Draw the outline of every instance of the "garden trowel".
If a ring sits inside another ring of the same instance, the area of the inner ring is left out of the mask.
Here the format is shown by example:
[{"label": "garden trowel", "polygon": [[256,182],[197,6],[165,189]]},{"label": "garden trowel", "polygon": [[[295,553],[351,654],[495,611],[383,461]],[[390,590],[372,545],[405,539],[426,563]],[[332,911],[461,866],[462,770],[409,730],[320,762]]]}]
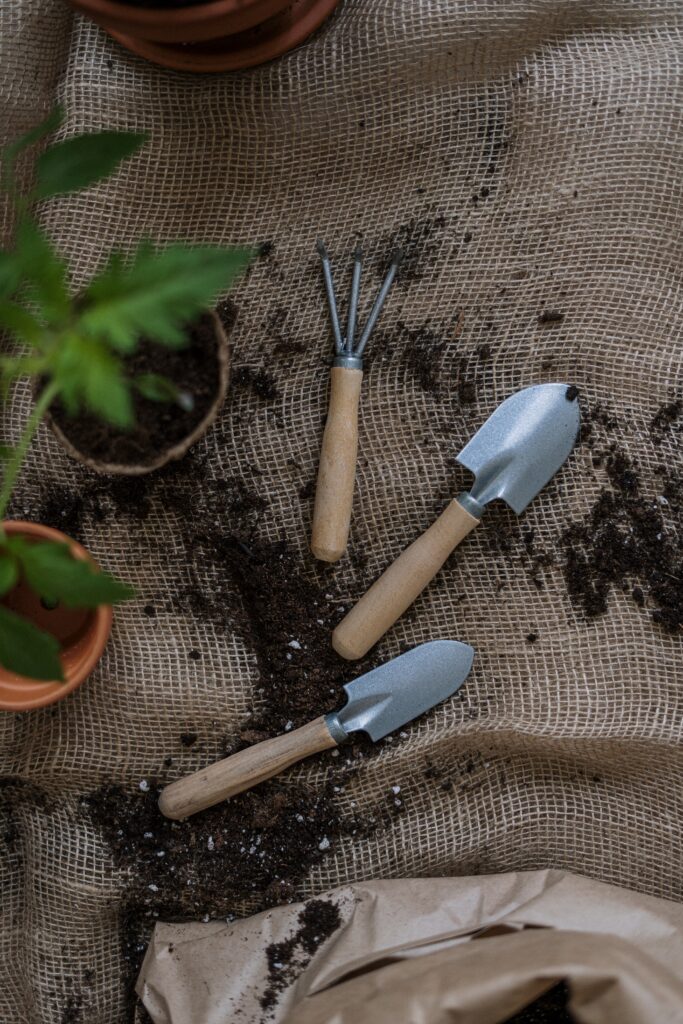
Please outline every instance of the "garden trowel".
[{"label": "garden trowel", "polygon": [[577,389],[560,382],[529,387],[514,394],[502,403],[458,455],[457,460],[476,475],[471,491],[459,494],[431,526],[392,563],[333,631],[333,648],[346,659],[359,659],[372,647],[413,602],[434,576],[454,549],[477,525],[487,504],[495,499],[502,499],[519,515],[568,458],[578,436],[580,419]]},{"label": "garden trowel", "polygon": [[345,685],[347,701],[342,709],[320,717],[300,728],[254,745],[170,785],[161,794],[159,806],[163,814],[172,819],[182,819],[260,783],[310,755],[343,744],[355,731],[363,731],[376,741],[407,723],[455,693],[469,674],[474,655],[473,647],[457,641],[437,640],[418,646]]}]

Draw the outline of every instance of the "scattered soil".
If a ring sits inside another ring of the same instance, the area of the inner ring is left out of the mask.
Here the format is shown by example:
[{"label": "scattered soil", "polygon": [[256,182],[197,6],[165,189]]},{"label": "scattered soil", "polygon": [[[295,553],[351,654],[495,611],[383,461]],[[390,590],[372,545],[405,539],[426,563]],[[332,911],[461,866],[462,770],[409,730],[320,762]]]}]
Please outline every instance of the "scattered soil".
[{"label": "scattered soil", "polygon": [[260,1000],[261,1007],[266,1010],[270,1009],[277,1003],[280,993],[292,985],[308,966],[312,958],[321,945],[340,927],[342,920],[337,905],[330,900],[315,899],[306,903],[297,918],[298,926],[291,936],[285,940],[269,945],[265,951],[268,968],[268,984]]},{"label": "scattered soil", "polygon": [[564,576],[570,597],[589,620],[606,613],[610,592],[616,589],[627,593],[637,606],[648,609],[653,620],[670,633],[677,633],[683,623],[683,483],[665,468],[661,492],[656,498],[640,496],[641,485],[637,469],[624,453],[612,446],[605,460],[605,467],[614,490],[603,489],[586,519],[572,524],[561,537],[564,554]]},{"label": "scattered soil", "polygon": [[195,538],[193,556],[199,558],[203,567],[209,564],[217,568],[215,586],[205,591],[193,588],[178,596],[196,615],[221,620],[242,632],[257,658],[263,702],[244,728],[268,735],[300,725],[344,703],[343,684],[362,670],[353,669],[335,653],[329,642],[330,633],[343,613],[334,593],[311,582],[303,573],[301,564],[284,543],[245,542],[233,535],[210,532]]},{"label": "scattered soil", "polygon": [[396,280],[396,285],[406,285],[424,278],[441,249],[443,233],[447,225],[445,216],[438,212],[431,216],[413,217],[368,248],[382,255],[377,264],[377,270],[382,278],[386,272],[386,267],[390,253],[399,248],[402,252],[402,257]]},{"label": "scattered soil", "polygon": [[[125,980],[129,1002],[134,1003],[134,984],[156,920],[231,918],[281,902],[297,898],[297,883],[334,845],[339,836],[356,828],[355,821],[341,822],[329,785],[315,792],[306,787],[267,783],[179,823],[163,817],[157,806],[159,788],[143,779],[146,790],[132,793],[117,786],[105,787],[82,799],[83,812],[100,831],[111,850],[117,866],[128,874],[122,917],[122,946],[129,977]],[[318,918],[314,909],[306,917],[298,943],[305,952],[312,948]],[[320,917],[321,927],[331,919]]]},{"label": "scattered soil", "polygon": [[447,345],[447,336],[443,330],[436,330],[427,323],[415,328],[410,328],[402,321],[397,324],[397,330],[390,343],[393,350],[403,351],[404,364],[425,392],[437,394],[442,390],[444,384],[443,375],[443,358]]},{"label": "scattered soil", "polygon": [[273,401],[279,397],[279,392],[274,379],[272,375],[262,368],[256,368],[249,366],[241,366],[235,368],[232,378],[232,386],[238,388],[247,388],[260,398],[266,401]]},{"label": "scattered soil", "polygon": [[176,351],[143,339],[134,355],[125,359],[126,369],[131,378],[150,373],[162,375],[193,397],[193,409],[187,412],[174,402],[156,402],[134,393],[135,426],[131,430],[122,431],[90,415],[69,416],[59,402],[50,407],[53,418],[70,442],[83,454],[101,462],[122,465],[147,465],[157,460],[161,453],[176,445],[191,433],[207,414],[216,397],[219,384],[218,347],[211,317],[205,315],[188,332],[188,345]]},{"label": "scattered soil", "polygon": [[656,441],[662,441],[667,434],[672,432],[681,433],[683,430],[683,400],[679,399],[670,403],[664,405],[657,411],[650,424],[650,430],[651,434]]},{"label": "scattered soil", "polygon": [[220,517],[228,523],[234,522],[247,532],[267,506],[266,500],[255,493],[249,483],[235,476],[214,477],[206,461],[189,453],[181,461],[172,463],[148,475],[137,477],[105,477],[79,466],[74,467],[77,477],[74,491],[51,484],[38,509],[38,520],[62,530],[75,539],[81,539],[87,527],[113,521],[132,520],[136,523],[144,522],[154,506],[163,508],[178,519],[178,528],[190,543],[195,520],[212,521]]},{"label": "scattered soil", "polygon": [[574,1018],[568,1009],[570,994],[569,988],[565,982],[561,982],[516,1014],[506,1019],[505,1024],[572,1024]]}]

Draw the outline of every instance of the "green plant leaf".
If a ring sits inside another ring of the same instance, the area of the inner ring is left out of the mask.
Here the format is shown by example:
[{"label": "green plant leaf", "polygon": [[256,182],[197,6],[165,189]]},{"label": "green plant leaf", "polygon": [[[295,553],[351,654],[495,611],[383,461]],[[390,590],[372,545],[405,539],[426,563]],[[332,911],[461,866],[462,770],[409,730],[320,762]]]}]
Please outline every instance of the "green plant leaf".
[{"label": "green plant leaf", "polygon": [[133,385],[144,398],[159,402],[173,402],[189,413],[194,407],[194,398],[190,393],[181,389],[172,381],[160,375],[149,373],[140,375],[132,380]]},{"label": "green plant leaf", "polygon": [[125,377],[120,359],[100,341],[73,333],[63,335],[59,346],[50,353],[47,360],[50,374],[60,388],[60,395],[68,412],[73,415],[83,408],[118,427],[125,429],[133,424],[134,417],[129,382]]},{"label": "green plant leaf", "polygon": [[6,594],[16,584],[19,574],[17,562],[16,558],[8,552],[0,552],[0,596]]},{"label": "green plant leaf", "polygon": [[43,338],[44,329],[36,317],[27,310],[12,301],[0,301],[0,326],[8,330],[19,340],[33,346],[37,346]]},{"label": "green plant leaf", "polygon": [[141,243],[130,264],[125,264],[120,254],[115,254],[88,287],[83,298],[82,327],[90,333],[106,339],[111,346],[123,352],[132,352],[141,336],[173,347],[178,347],[186,341],[182,327],[210,305],[217,293],[226,289],[246,267],[252,255],[251,250],[173,245],[156,253],[149,243]]},{"label": "green plant leaf", "polygon": [[64,110],[57,105],[45,119],[18,139],[4,148],[1,156],[4,174],[11,184],[14,163],[19,153],[33,145],[49,134],[56,130],[62,122],[64,117]]},{"label": "green plant leaf", "polygon": [[132,588],[111,576],[95,569],[89,562],[74,558],[67,545],[49,541],[30,544],[20,537],[12,537],[7,540],[7,546],[20,562],[26,581],[45,600],[52,603],[60,602],[69,607],[96,607],[102,604],[110,604],[129,599],[135,595]]},{"label": "green plant leaf", "polygon": [[55,638],[39,629],[0,604],[0,662],[6,669],[32,679],[44,681],[63,681],[63,671],[59,656],[60,646]]},{"label": "green plant leaf", "polygon": [[23,218],[17,229],[16,244],[22,275],[27,287],[28,297],[34,300],[38,308],[39,315],[50,325],[60,325],[70,316],[72,304],[70,297],[66,264],[56,253],[50,240],[34,222]]},{"label": "green plant leaf", "polygon": [[37,182],[34,196],[39,199],[75,191],[85,188],[110,175],[122,161],[136,152],[148,138],[148,134],[112,131],[107,131],[75,136],[58,143],[45,150],[38,159],[36,166]]},{"label": "green plant leaf", "polygon": [[0,299],[10,298],[19,286],[21,278],[21,264],[17,252],[0,251]]}]

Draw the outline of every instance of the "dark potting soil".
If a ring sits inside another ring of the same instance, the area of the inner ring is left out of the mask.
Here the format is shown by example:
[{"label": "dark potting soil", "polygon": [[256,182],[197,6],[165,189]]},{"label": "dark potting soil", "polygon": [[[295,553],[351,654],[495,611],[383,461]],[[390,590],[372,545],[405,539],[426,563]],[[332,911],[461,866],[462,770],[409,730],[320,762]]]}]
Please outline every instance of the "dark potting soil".
[{"label": "dark potting soil", "polygon": [[131,378],[152,373],[165,377],[193,398],[193,408],[187,412],[175,402],[156,402],[134,392],[135,427],[125,432],[90,415],[69,416],[59,402],[50,407],[55,422],[78,451],[100,462],[122,465],[147,465],[157,460],[162,453],[180,442],[192,432],[207,414],[216,397],[219,384],[218,348],[212,318],[206,315],[187,331],[188,344],[178,351],[146,340],[141,341],[135,353],[125,360],[126,370]]},{"label": "dark potting soil", "polygon": [[677,633],[683,624],[683,482],[665,467],[661,467],[659,492],[654,498],[640,495],[642,487],[637,469],[624,453],[612,445],[603,462],[613,489],[603,489],[586,519],[572,524],[562,535],[561,544],[564,551],[564,576],[570,598],[590,620],[606,612],[611,590],[622,590],[640,607],[647,609],[655,622],[669,633]]},{"label": "dark potting soil", "polygon": [[570,993],[566,982],[560,982],[532,1003],[511,1017],[507,1018],[503,1024],[572,1024],[574,1018],[568,1009]]},{"label": "dark potting soil", "polygon": [[[128,974],[124,981],[130,1004],[134,1002],[134,984],[156,920],[231,918],[298,898],[297,883],[334,845],[339,835],[354,828],[353,822],[342,823],[327,785],[316,790],[270,782],[178,823],[165,818],[157,807],[159,788],[152,782],[140,780],[145,789],[132,793],[118,786],[105,787],[82,799],[83,812],[98,829],[112,852],[116,865],[128,874],[122,914],[122,946]],[[310,955],[314,948],[314,936],[331,928],[332,917],[318,914],[315,908],[306,914],[296,945]],[[290,967],[294,969],[294,947]]]},{"label": "dark potting soil", "polygon": [[268,981],[266,989],[260,999],[260,1004],[265,1011],[271,1008],[277,1003],[280,993],[293,984],[309,964],[313,956],[323,943],[340,927],[342,921],[338,906],[330,900],[315,899],[307,902],[297,917],[298,928],[286,939],[269,945],[265,952],[268,970]]}]

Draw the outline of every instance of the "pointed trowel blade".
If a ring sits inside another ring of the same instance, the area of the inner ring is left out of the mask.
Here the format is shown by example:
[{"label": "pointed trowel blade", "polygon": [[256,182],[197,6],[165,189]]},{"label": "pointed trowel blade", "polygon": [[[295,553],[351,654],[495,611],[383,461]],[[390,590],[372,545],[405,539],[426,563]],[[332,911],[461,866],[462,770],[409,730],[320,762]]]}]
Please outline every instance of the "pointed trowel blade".
[{"label": "pointed trowel blade", "polygon": [[363,730],[375,741],[409,722],[456,692],[468,675],[473,661],[474,649],[465,643],[446,640],[437,640],[420,645],[345,685],[348,701],[342,710],[328,717],[340,725],[345,733]]},{"label": "pointed trowel blade", "polygon": [[472,498],[482,506],[497,498],[502,499],[519,515],[565,462],[577,440],[580,424],[580,416],[577,389],[561,383],[551,383],[528,387],[512,395],[501,404],[457,456],[457,461],[475,474],[475,483],[470,492]]}]

